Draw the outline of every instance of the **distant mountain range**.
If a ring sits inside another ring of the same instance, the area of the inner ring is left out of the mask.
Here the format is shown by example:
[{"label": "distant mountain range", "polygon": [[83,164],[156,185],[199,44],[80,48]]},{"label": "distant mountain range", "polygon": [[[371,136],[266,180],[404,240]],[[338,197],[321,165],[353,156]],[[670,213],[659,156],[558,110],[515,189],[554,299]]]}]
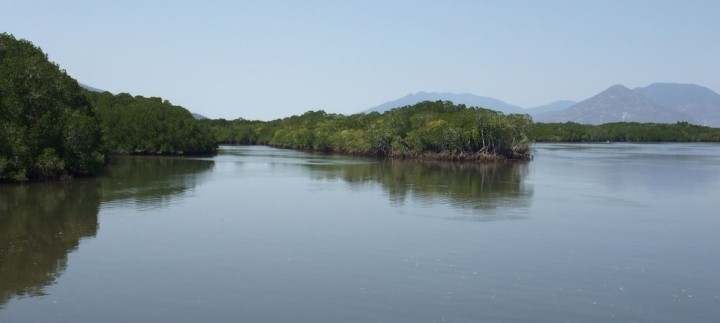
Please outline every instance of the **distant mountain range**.
[{"label": "distant mountain range", "polygon": [[692,84],[682,84],[656,83],[644,88],[636,88],[634,91],[649,98],[661,106],[683,114],[687,117],[686,121],[696,124],[720,127],[720,95],[708,88]]},{"label": "distant mountain range", "polygon": [[613,122],[651,122],[670,123],[686,119],[684,115],[673,110],[661,108],[657,103],[647,97],[640,94],[621,85],[615,85],[602,92],[590,98],[580,102],[566,109],[538,115],[536,120],[542,122],[565,122],[570,121],[585,124],[601,124]]},{"label": "distant mountain range", "polygon": [[546,113],[563,110],[568,108],[578,103],[574,101],[564,100],[560,100],[544,105],[535,107],[527,108],[525,112],[531,114],[532,116],[536,116],[541,114]]},{"label": "distant mountain range", "polygon": [[387,102],[372,108],[365,111],[366,113],[375,112],[383,112],[391,109],[415,104],[419,102],[428,101],[451,101],[456,104],[463,104],[470,106],[490,108],[507,114],[514,113],[526,113],[527,111],[521,107],[509,104],[497,99],[469,94],[446,93],[430,92],[417,92],[393,101]]},{"label": "distant mountain range", "polygon": [[92,92],[96,92],[101,93],[106,91],[81,83],[78,83],[80,87],[81,87],[87,90]]},{"label": "distant mountain range", "polygon": [[370,109],[364,112],[380,112],[425,101],[447,100],[455,103],[486,108],[508,113],[529,113],[537,122],[575,122],[585,124],[600,124],[614,122],[641,122],[674,123],[680,121],[685,121],[695,124],[716,127],[720,127],[720,95],[707,88],[692,84],[655,83],[645,87],[630,89],[622,85],[615,85],[596,95],[580,102],[561,100],[542,106],[525,109],[494,98],[465,94],[426,92],[411,94],[399,99],[385,103]]},{"label": "distant mountain range", "polygon": [[564,122],[568,121],[586,124],[601,124],[611,122],[643,122],[674,123],[680,121],[686,121],[694,124],[720,127],[720,95],[707,88],[692,84],[655,83],[648,86],[631,90],[621,85],[615,85],[592,97],[563,110],[540,114],[535,117],[536,121],[543,122]]}]

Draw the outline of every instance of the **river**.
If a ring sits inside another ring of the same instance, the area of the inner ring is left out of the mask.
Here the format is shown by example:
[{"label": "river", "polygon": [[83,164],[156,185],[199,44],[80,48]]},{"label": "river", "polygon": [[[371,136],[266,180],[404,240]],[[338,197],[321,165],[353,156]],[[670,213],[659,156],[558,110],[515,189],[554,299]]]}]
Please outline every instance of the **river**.
[{"label": "river", "polygon": [[212,158],[115,157],[102,177],[59,183],[0,185],[0,322],[540,322],[718,322],[720,314],[720,144],[534,144],[532,162],[482,165],[380,160],[309,153],[265,147],[225,146]]}]

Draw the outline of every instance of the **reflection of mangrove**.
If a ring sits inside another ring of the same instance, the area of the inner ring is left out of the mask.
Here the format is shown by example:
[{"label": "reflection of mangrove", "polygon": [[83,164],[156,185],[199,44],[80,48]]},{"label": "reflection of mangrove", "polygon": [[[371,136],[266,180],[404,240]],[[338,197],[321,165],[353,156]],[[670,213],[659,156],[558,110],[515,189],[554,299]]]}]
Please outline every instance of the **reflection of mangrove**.
[{"label": "reflection of mangrove", "polygon": [[373,163],[339,164],[316,164],[307,166],[326,179],[341,178],[350,183],[379,183],[393,201],[402,202],[409,196],[421,201],[445,203],[453,207],[469,210],[481,210],[492,209],[503,206],[514,207],[524,207],[529,206],[532,189],[523,185],[523,180],[527,173],[527,163],[487,163],[481,164],[407,161],[392,160]]},{"label": "reflection of mangrove", "polygon": [[151,206],[158,207],[165,204],[174,197],[194,188],[202,178],[199,174],[206,173],[214,167],[214,161],[210,160],[179,157],[125,156],[118,156],[111,159],[106,171],[101,178],[103,198],[103,202],[125,201],[129,200],[146,207]]},{"label": "reflection of mangrove", "polygon": [[79,179],[66,183],[41,183],[29,185],[0,185],[0,307],[12,297],[33,296],[42,295],[44,287],[52,284],[65,268],[67,263],[67,255],[78,247],[80,239],[94,236],[98,228],[97,216],[101,199],[98,181],[94,179],[83,180]]},{"label": "reflection of mangrove", "polygon": [[0,185],[0,307],[13,297],[34,296],[43,295],[45,287],[54,283],[67,265],[68,254],[77,248],[82,238],[95,236],[98,228],[97,216],[102,202],[133,201],[143,206],[155,206],[193,188],[198,182],[199,174],[209,171],[215,165],[210,160],[166,157],[145,157],[129,156],[113,158],[106,172],[99,178],[75,179],[66,183],[36,183],[28,185]]}]

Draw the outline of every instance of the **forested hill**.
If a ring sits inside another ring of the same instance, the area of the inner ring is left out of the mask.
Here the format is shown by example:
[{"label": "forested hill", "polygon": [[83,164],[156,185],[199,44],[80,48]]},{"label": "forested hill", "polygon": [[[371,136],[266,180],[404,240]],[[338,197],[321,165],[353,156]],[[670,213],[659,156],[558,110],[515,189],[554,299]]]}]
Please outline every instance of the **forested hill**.
[{"label": "forested hill", "polygon": [[301,115],[267,122],[241,120],[207,120],[201,121],[211,126],[216,138],[220,143],[237,144],[264,144],[273,146],[330,152],[338,152],[358,155],[408,158],[456,160],[527,160],[530,156],[529,142],[526,135],[533,123],[529,115],[505,115],[499,112],[480,108],[471,108],[446,101],[426,102],[388,111],[382,114],[375,112],[367,114],[344,115],[328,114],[323,111],[311,111]]},{"label": "forested hill", "polygon": [[82,89],[78,82],[68,75],[55,64],[49,61],[45,53],[28,41],[15,39],[12,35],[0,33],[0,181],[17,181],[40,180],[79,175],[93,175],[103,168],[106,153],[160,154],[203,154],[215,152],[217,146],[209,128],[201,124],[185,109],[171,104],[158,98],[133,97],[127,94],[98,93]]},{"label": "forested hill", "polygon": [[0,35],[0,181],[25,181],[31,179],[56,178],[65,175],[85,175],[97,173],[102,167],[104,159],[99,121],[78,83],[56,65],[48,60],[47,56],[37,47],[28,41],[15,39],[12,35],[4,33]]}]

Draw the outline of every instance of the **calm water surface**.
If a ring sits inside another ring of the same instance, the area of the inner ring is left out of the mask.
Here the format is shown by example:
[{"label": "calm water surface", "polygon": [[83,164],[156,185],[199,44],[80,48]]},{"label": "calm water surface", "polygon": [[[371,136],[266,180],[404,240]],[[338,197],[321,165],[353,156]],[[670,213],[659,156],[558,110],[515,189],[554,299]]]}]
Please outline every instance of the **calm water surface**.
[{"label": "calm water surface", "polygon": [[101,178],[31,185],[0,185],[0,322],[719,322],[720,317],[720,144],[538,144],[534,146],[535,161],[525,164],[474,165],[387,161],[312,154],[261,147],[224,147],[217,157],[195,159],[138,157],[117,158]]}]

